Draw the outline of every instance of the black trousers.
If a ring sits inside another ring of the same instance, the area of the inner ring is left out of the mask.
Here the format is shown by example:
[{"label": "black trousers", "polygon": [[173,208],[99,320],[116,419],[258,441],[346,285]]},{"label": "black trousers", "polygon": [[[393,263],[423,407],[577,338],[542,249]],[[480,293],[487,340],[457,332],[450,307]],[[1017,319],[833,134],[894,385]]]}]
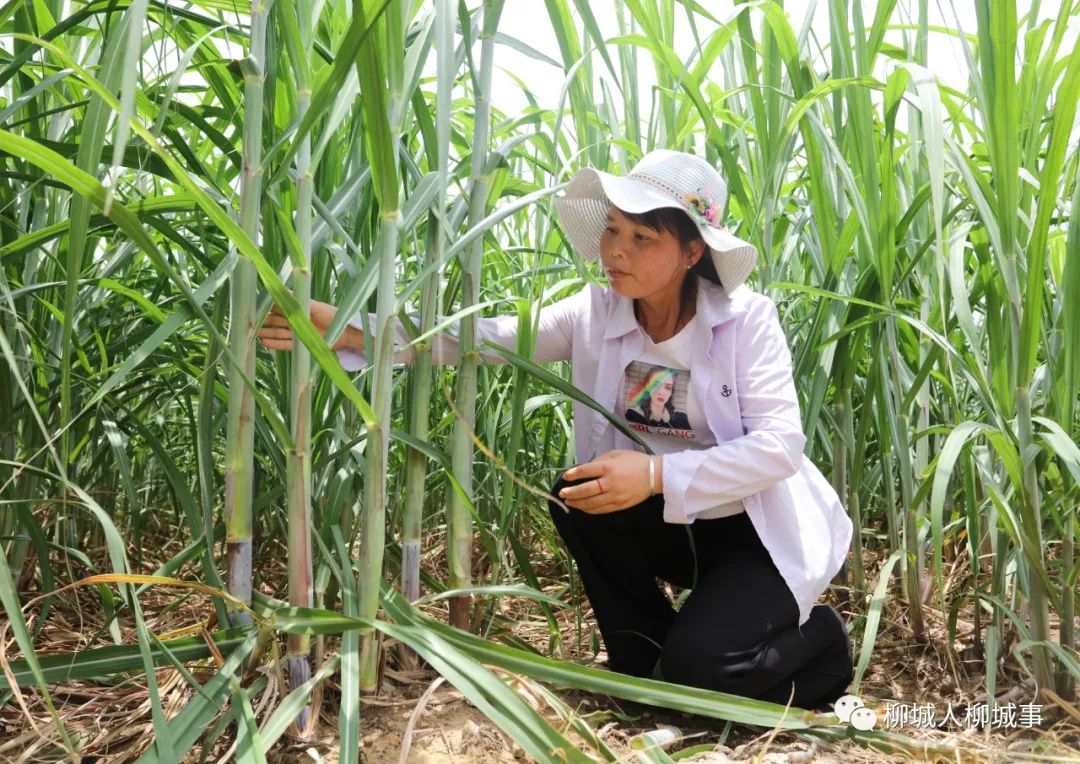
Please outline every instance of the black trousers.
[{"label": "black trousers", "polygon": [[[799,628],[797,603],[745,512],[725,518],[699,519],[688,525],[668,523],[663,518],[663,496],[659,494],[631,508],[597,516],[570,507],[570,512],[549,500],[551,516],[577,566],[608,653],[608,664],[612,671],[740,695],[809,709],[822,708],[841,697],[854,675],[847,629],[838,613],[827,605],[816,605],[807,621]],[[658,585],[657,578],[692,591],[678,612]],[[550,492],[585,481],[565,481],[561,476]]]}]

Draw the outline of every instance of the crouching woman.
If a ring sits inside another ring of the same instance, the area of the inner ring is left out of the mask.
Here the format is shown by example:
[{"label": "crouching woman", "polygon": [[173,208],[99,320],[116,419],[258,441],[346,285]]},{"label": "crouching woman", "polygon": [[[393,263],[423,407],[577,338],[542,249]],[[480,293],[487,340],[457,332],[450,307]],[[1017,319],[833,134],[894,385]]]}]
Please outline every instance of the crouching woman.
[{"label": "crouching woman", "polygon": [[[853,676],[851,647],[843,620],[831,606],[815,604],[843,563],[851,540],[852,525],[830,485],[803,453],[805,443],[787,343],[773,301],[744,285],[757,259],[755,249],[721,226],[727,186],[712,165],[690,154],[663,150],[648,153],[625,177],[588,169],[578,172],[556,205],[564,235],[585,259],[601,259],[608,286],[590,286],[541,310],[534,354],[535,361],[570,360],[574,385],[623,418],[636,441],[588,406],[574,402],[575,445],[579,463],[564,472],[552,488],[548,511],[576,564],[614,671],[808,708],[822,708],[842,696]],[[515,348],[517,316],[479,319],[477,339]],[[358,369],[366,363],[359,316],[335,346],[346,369]],[[291,331],[283,317],[272,313],[258,334],[265,347],[291,349]],[[432,351],[435,363],[455,363],[457,341],[446,331],[435,338]],[[658,585],[658,579],[691,590],[678,609]],[[335,309],[321,302],[312,307],[312,321],[325,332]],[[399,326],[394,342],[405,345],[407,337]],[[409,361],[413,350],[404,348],[396,359]]]}]

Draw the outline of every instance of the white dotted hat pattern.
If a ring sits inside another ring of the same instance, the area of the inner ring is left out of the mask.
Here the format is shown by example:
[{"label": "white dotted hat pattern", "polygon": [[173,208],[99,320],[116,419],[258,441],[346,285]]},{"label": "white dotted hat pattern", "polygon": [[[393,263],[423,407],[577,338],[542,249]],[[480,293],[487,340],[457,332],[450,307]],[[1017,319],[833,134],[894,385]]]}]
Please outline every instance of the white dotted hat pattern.
[{"label": "white dotted hat pattern", "polygon": [[756,263],[757,251],[751,244],[733,235],[723,227],[721,218],[727,202],[727,186],[718,171],[702,158],[682,152],[660,149],[647,153],[625,177],[589,168],[582,169],[574,175],[564,195],[556,200],[555,205],[562,226],[573,247],[588,261],[599,257],[599,243],[611,204],[628,213],[641,213],[664,207],[683,209],[690,216],[709,249],[712,261],[724,289],[729,294],[745,282]]}]

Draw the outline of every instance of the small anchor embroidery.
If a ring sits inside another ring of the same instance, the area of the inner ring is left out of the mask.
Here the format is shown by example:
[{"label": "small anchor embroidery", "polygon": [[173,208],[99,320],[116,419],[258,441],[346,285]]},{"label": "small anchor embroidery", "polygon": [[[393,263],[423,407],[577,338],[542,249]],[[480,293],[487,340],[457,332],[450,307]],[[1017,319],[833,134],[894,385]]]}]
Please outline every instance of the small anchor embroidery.
[{"label": "small anchor embroidery", "polygon": [[725,398],[730,396],[732,392],[730,388],[726,384],[721,387],[721,395]]}]

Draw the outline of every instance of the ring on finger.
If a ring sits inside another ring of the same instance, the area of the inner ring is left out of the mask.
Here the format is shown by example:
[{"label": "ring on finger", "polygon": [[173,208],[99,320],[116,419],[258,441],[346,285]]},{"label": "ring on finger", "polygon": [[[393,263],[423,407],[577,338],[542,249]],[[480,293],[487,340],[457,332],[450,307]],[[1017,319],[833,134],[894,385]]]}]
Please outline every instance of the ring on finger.
[{"label": "ring on finger", "polygon": [[604,493],[604,489],[601,482],[601,478],[597,478],[596,482],[599,489],[598,494],[598,495]]}]

